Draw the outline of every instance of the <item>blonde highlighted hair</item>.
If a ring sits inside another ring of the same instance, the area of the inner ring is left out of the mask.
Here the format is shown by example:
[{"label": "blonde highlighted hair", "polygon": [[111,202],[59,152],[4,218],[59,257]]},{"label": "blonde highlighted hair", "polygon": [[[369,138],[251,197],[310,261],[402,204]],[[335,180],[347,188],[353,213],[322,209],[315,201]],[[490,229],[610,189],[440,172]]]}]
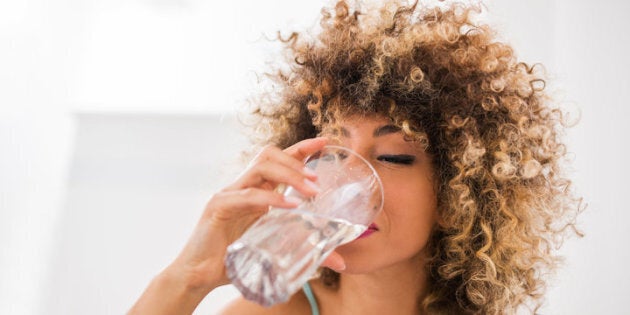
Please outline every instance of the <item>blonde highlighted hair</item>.
[{"label": "blonde highlighted hair", "polygon": [[[562,173],[566,151],[560,137],[565,126],[562,111],[553,107],[545,91],[545,82],[539,67],[518,61],[511,46],[496,40],[494,32],[489,26],[475,23],[470,17],[480,8],[459,4],[422,7],[418,2],[410,4],[390,0],[379,9],[362,12],[358,4],[352,7],[345,1],[338,1],[334,8],[322,10],[321,30],[315,38],[296,33],[282,39],[289,57],[284,69],[271,74],[275,87],[274,92],[259,99],[255,112],[260,118],[265,141],[284,147],[316,135],[339,119],[353,114],[387,116],[408,135],[426,143],[426,151],[433,156],[440,219],[433,231],[428,247],[430,259],[426,266],[429,277],[429,292],[419,302],[419,310],[431,314],[513,314],[519,307],[529,307],[533,313],[539,305],[545,288],[545,277],[557,266],[558,258],[554,252],[568,232],[576,232],[574,221],[581,209],[580,200],[571,193],[571,181]],[[327,269],[323,274],[328,283],[334,285],[338,275]]]}]

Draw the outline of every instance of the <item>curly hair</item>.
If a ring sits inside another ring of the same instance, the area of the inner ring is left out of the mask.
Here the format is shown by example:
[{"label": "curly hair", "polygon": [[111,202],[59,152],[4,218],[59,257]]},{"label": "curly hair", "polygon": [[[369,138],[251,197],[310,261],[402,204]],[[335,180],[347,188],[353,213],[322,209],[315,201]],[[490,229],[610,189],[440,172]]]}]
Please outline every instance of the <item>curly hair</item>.
[{"label": "curly hair", "polygon": [[[281,147],[315,136],[340,118],[358,114],[387,116],[408,135],[426,142],[426,151],[433,157],[437,191],[439,218],[427,247],[430,257],[426,266],[430,291],[418,302],[422,311],[431,314],[495,314],[514,313],[523,306],[535,312],[540,305],[545,288],[545,277],[557,267],[560,258],[555,252],[569,232],[581,234],[575,227],[576,216],[582,210],[580,198],[575,197],[570,188],[571,182],[562,171],[567,150],[560,139],[567,124],[562,111],[550,105],[541,68],[518,61],[511,47],[497,40],[493,30],[487,25],[476,23],[473,18],[480,8],[457,3],[432,7],[389,1],[379,8],[362,12],[359,4],[350,5],[345,1],[338,1],[334,8],[322,10],[321,27],[316,36],[294,33],[285,38],[279,37],[285,48],[287,62],[269,75],[274,81],[273,91],[267,92],[256,104],[255,114],[262,120],[257,131],[265,140]],[[339,276],[327,269],[322,276],[334,283]]]}]

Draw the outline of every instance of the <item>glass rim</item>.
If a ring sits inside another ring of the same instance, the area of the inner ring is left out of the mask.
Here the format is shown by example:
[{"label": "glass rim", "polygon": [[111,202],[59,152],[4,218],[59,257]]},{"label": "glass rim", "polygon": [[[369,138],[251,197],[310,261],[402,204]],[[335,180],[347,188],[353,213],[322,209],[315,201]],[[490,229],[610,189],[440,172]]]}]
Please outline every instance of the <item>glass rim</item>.
[{"label": "glass rim", "polygon": [[384,187],[381,179],[378,173],[371,163],[361,155],[355,151],[350,148],[338,145],[326,145],[319,150],[308,156],[304,161],[305,163],[316,154],[326,149],[331,149],[340,150],[348,152],[352,155],[359,158],[364,164],[368,166],[376,180],[378,184],[381,197],[380,202],[378,209],[375,213],[380,213],[384,205],[384,199],[385,201],[384,192]]}]

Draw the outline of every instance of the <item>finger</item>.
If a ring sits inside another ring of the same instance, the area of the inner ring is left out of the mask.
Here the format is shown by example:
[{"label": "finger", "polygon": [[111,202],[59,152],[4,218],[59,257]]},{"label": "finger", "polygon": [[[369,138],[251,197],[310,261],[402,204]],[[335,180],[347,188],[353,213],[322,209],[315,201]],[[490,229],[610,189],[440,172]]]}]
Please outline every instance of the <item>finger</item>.
[{"label": "finger", "polygon": [[279,164],[274,161],[267,161],[259,163],[241,176],[232,187],[233,190],[238,190],[250,187],[263,187],[263,183],[285,184],[293,187],[306,196],[313,196],[317,194],[319,189],[315,184],[304,175],[302,171],[296,171],[295,169]]},{"label": "finger", "polygon": [[345,262],[342,256],[335,251],[333,251],[324,261],[322,264],[323,267],[327,267],[337,272],[345,270],[346,268]]},{"label": "finger", "polygon": [[257,163],[268,161],[272,161],[286,166],[302,172],[307,176],[311,175],[308,171],[304,169],[304,165],[302,160],[294,157],[288,154],[279,148],[274,146],[267,146],[261,150],[252,161],[249,166],[255,165]]},{"label": "finger", "polygon": [[318,137],[301,141],[291,146],[283,151],[287,153],[292,156],[296,159],[302,161],[314,153],[322,149],[326,144],[328,140],[326,137]]},{"label": "finger", "polygon": [[[269,165],[264,163],[270,162],[290,168],[300,173],[311,181],[316,180],[317,176],[313,171],[305,167],[302,160],[299,160],[285,152],[274,146],[265,146],[256,156],[245,170],[234,183],[225,188],[225,190],[237,190],[252,186],[263,187],[264,179],[258,172],[259,165]],[[276,180],[276,183],[285,183],[280,180]]]},{"label": "finger", "polygon": [[262,215],[269,207],[285,208],[289,209],[294,208],[301,202],[291,197],[286,197],[276,192],[257,188],[248,188],[243,190],[231,191],[227,191],[215,194],[208,203],[207,210],[213,218],[221,220],[231,220],[238,217],[253,214],[258,214]]}]

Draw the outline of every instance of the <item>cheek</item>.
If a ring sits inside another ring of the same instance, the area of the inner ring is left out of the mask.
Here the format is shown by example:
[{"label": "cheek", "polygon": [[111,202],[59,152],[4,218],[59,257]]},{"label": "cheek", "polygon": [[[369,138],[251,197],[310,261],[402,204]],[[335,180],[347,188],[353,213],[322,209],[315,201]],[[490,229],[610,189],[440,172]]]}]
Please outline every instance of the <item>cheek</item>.
[{"label": "cheek", "polygon": [[398,183],[391,185],[385,189],[386,207],[386,215],[389,222],[389,228],[392,236],[395,242],[399,242],[406,243],[414,247],[425,244],[432,229],[437,219],[437,200],[432,186],[428,183],[418,183],[414,185],[405,184],[404,180]]},{"label": "cheek", "polygon": [[437,205],[437,199],[432,182],[419,176],[419,180],[410,181],[409,179],[396,178],[392,176],[383,179],[384,184],[385,206],[395,212],[401,212],[400,215],[411,215],[415,214],[420,215],[432,213],[436,211]]}]

